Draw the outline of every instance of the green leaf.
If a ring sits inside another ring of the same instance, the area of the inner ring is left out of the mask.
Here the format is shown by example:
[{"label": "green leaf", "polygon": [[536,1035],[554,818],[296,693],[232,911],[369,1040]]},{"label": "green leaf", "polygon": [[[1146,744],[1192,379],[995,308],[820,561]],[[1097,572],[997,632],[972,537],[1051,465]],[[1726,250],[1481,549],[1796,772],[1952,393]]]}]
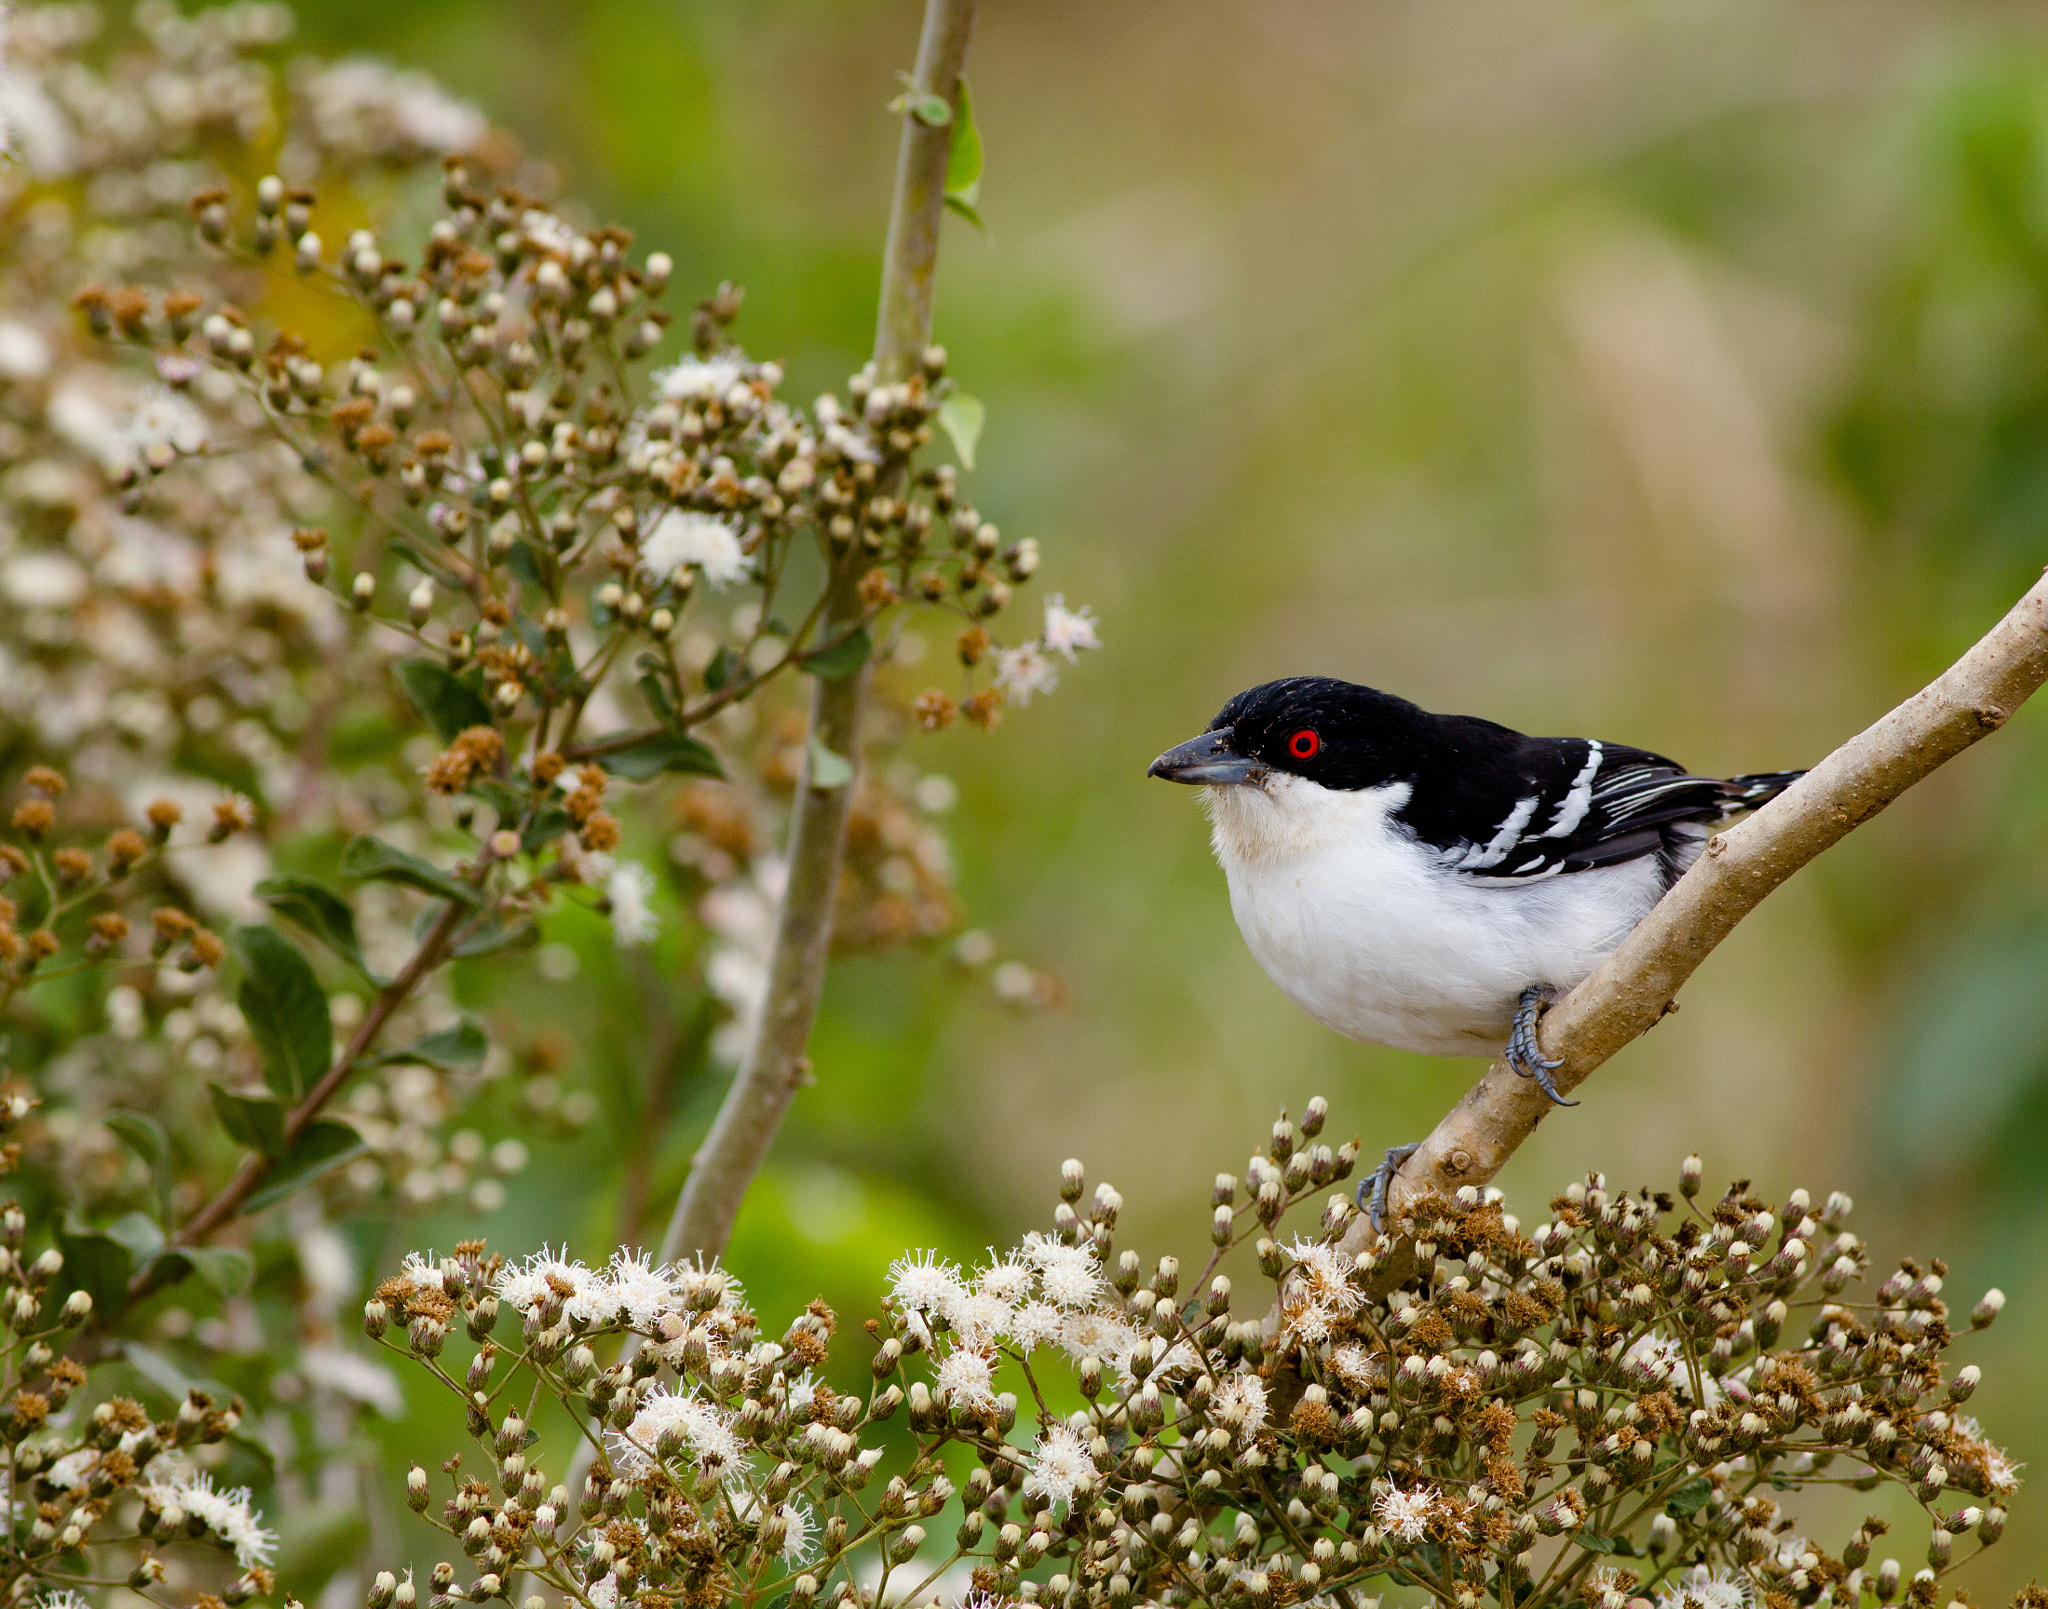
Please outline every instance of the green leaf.
[{"label": "green leaf", "polygon": [[470,959],[499,952],[503,950],[528,948],[539,943],[539,929],[532,921],[524,920],[508,925],[497,913],[493,913],[452,949],[451,956],[462,959]]},{"label": "green leaf", "polygon": [[549,806],[537,811],[521,835],[521,852],[529,855],[537,852],[569,829],[573,823],[566,810],[556,806]]},{"label": "green leaf", "polygon": [[387,1052],[378,1059],[383,1064],[420,1063],[451,1072],[474,1072],[481,1066],[489,1048],[489,1042],[480,1025],[466,1018],[454,1026],[425,1036],[402,1048]]},{"label": "green leaf", "polygon": [[85,1224],[67,1213],[56,1237],[65,1261],[64,1276],[73,1287],[87,1290],[101,1314],[117,1311],[134,1271],[163,1248],[163,1231],[143,1213],[130,1213],[103,1229]]},{"label": "green leaf", "polygon": [[802,665],[803,670],[826,681],[839,681],[853,674],[871,658],[873,650],[872,638],[864,627],[857,627],[850,633],[821,650],[806,656]]},{"label": "green leaf", "polygon": [[130,1146],[149,1168],[156,1197],[159,1221],[168,1225],[172,1214],[172,1176],[170,1146],[164,1131],[155,1120],[142,1114],[118,1110],[108,1114],[104,1120],[107,1126]]},{"label": "green leaf", "polygon": [[944,186],[948,202],[956,198],[965,203],[971,217],[975,216],[972,210],[978,203],[983,164],[983,148],[974,117],[968,81],[963,74],[957,86],[953,133],[949,150]]},{"label": "green leaf", "polygon": [[223,1128],[234,1140],[272,1158],[280,1154],[284,1147],[285,1107],[276,1097],[246,1095],[230,1091],[217,1084],[210,1084],[209,1089]]},{"label": "green leaf", "polygon": [[1666,1504],[1666,1512],[1675,1518],[1685,1518],[1695,1513],[1705,1506],[1712,1493],[1712,1484],[1703,1477],[1693,1479],[1673,1492]]},{"label": "green leaf", "polygon": [[270,927],[246,925],[235,928],[230,938],[244,974],[237,1000],[261,1055],[266,1083],[282,1097],[300,1096],[327,1071],[333,1051],[333,1034],[328,999],[311,966],[297,948]]},{"label": "green leaf", "polygon": [[664,772],[723,777],[723,770],[714,752],[699,740],[682,734],[662,732],[646,736],[625,747],[600,756],[598,761],[606,770],[633,781],[646,781]]},{"label": "green leaf", "polygon": [[971,470],[975,467],[976,450],[986,418],[986,409],[980,399],[955,391],[942,402],[938,411],[938,420],[951,442],[963,468]]},{"label": "green leaf", "polygon": [[706,688],[715,692],[723,689],[740,665],[739,656],[728,646],[719,646],[705,669],[703,675]]},{"label": "green leaf", "polygon": [[254,895],[274,911],[305,929],[358,971],[368,982],[381,987],[385,981],[369,969],[360,949],[352,908],[336,893],[312,879],[300,877],[272,877],[257,883]]},{"label": "green leaf", "polygon": [[658,722],[667,730],[679,732],[683,730],[683,723],[665,682],[657,672],[650,668],[635,680]]},{"label": "green leaf", "polygon": [[938,128],[947,126],[953,120],[953,110],[941,96],[918,90],[906,74],[898,74],[906,85],[905,91],[887,104],[892,113],[912,115],[928,127]]},{"label": "green leaf", "polygon": [[807,786],[815,789],[834,790],[845,786],[853,780],[854,767],[848,759],[829,748],[816,738],[811,738],[808,748]]},{"label": "green leaf", "polygon": [[309,1124],[275,1164],[266,1179],[247,1199],[244,1210],[251,1214],[288,1197],[363,1152],[366,1146],[357,1130],[347,1123],[322,1119]]},{"label": "green leaf", "polygon": [[473,726],[492,725],[491,709],[480,693],[443,665],[429,659],[412,659],[398,664],[396,674],[405,693],[441,741],[450,743],[463,731]]},{"label": "green leaf", "polygon": [[344,848],[339,867],[340,876],[354,880],[377,880],[397,883],[417,890],[472,906],[479,902],[479,892],[430,863],[365,834],[352,839]]},{"label": "green leaf", "polygon": [[948,195],[943,198],[945,208],[961,216],[979,230],[986,231],[986,225],[973,201],[962,195]]},{"label": "green leaf", "polygon": [[207,1287],[225,1301],[250,1289],[254,1276],[254,1261],[249,1252],[238,1248],[220,1247],[174,1247],[163,1252],[159,1261],[173,1272],[176,1279],[195,1273]]}]

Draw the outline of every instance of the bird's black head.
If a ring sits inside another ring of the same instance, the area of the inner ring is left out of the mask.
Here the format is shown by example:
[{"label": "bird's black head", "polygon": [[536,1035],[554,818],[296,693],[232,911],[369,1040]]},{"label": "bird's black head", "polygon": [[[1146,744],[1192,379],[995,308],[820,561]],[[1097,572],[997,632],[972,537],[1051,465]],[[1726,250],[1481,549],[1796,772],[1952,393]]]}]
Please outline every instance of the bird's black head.
[{"label": "bird's black head", "polygon": [[1255,783],[1271,772],[1290,773],[1332,789],[1355,790],[1379,786],[1410,774],[1429,717],[1403,699],[1333,678],[1302,676],[1272,681],[1238,694],[1226,704],[1205,733],[1166,752],[1154,761],[1147,774],[1189,784]]}]

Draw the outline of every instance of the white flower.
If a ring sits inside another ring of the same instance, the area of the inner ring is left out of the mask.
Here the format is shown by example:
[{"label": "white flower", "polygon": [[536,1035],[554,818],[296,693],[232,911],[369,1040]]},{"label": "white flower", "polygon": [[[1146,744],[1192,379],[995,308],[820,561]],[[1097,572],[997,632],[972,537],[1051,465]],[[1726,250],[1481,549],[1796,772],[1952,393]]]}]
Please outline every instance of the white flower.
[{"label": "white flower", "polygon": [[669,509],[650,528],[639,546],[639,568],[658,581],[666,578],[683,565],[697,565],[707,583],[719,591],[745,576],[749,566],[737,535],[725,521],[697,511]]},{"label": "white flower", "polygon": [[496,1292],[501,1301],[527,1316],[547,1303],[552,1294],[566,1300],[588,1291],[601,1278],[582,1263],[568,1260],[565,1254],[557,1257],[544,1246],[520,1268],[506,1268],[497,1281]]},{"label": "white flower", "polygon": [[1747,1609],[1751,1601],[1751,1591],[1747,1582],[1726,1569],[1709,1570],[1704,1564],[1676,1577],[1660,1589],[1654,1601],[1656,1609]]},{"label": "white flower", "polygon": [[614,1609],[618,1599],[618,1585],[615,1573],[607,1573],[585,1587],[585,1595],[594,1609]]},{"label": "white flower", "polygon": [[941,1393],[954,1407],[974,1410],[992,1409],[997,1405],[993,1385],[993,1366],[990,1360],[968,1346],[962,1345],[951,1351],[938,1365],[935,1376]]},{"label": "white flower", "polygon": [[1055,1425],[1042,1437],[1029,1462],[1024,1488],[1055,1503],[1069,1502],[1093,1485],[1096,1472],[1092,1458],[1080,1437],[1064,1425]]},{"label": "white flower", "polygon": [[1345,1311],[1357,1308],[1362,1295],[1349,1281],[1350,1261],[1335,1245],[1297,1237],[1285,1250],[1295,1261],[1294,1273],[1312,1300]]},{"label": "white flower", "polygon": [[1982,1454],[1986,1485],[1989,1495],[2002,1499],[2010,1497],[2017,1488],[2020,1465],[1988,1440],[1977,1421],[1973,1417],[1961,1416],[1954,1421],[1954,1431]]},{"label": "white flower", "polygon": [[659,920],[650,903],[656,884],[654,874],[640,862],[628,860],[617,864],[606,880],[605,888],[616,945],[622,949],[649,942],[659,930]]},{"label": "white flower", "polygon": [[900,1256],[890,1269],[891,1294],[898,1306],[909,1311],[946,1313],[965,1291],[955,1266],[938,1258],[935,1252],[927,1251]]},{"label": "white flower", "polygon": [[1023,1249],[1026,1259],[1039,1273],[1042,1291],[1046,1298],[1058,1305],[1071,1308],[1084,1306],[1096,1300],[1102,1291],[1103,1284],[1092,1248],[1077,1246],[1068,1246],[1051,1237],[1035,1232],[1026,1235]]},{"label": "white flower", "polygon": [[1060,1309],[1047,1302],[1031,1301],[1014,1310],[1007,1333],[1021,1349],[1028,1351],[1055,1341],[1060,1335],[1064,1317]]},{"label": "white flower", "polygon": [[1036,642],[1027,642],[1014,648],[997,648],[994,653],[995,665],[993,680],[1012,702],[1020,706],[1027,705],[1034,693],[1051,693],[1057,686],[1057,670]]},{"label": "white flower", "polygon": [[964,1288],[945,1310],[945,1317],[967,1345],[977,1347],[989,1344],[1009,1329],[1013,1314],[1011,1303],[982,1291],[968,1292]]},{"label": "white flower", "polygon": [[48,372],[51,362],[49,341],[35,327],[17,320],[0,320],[0,379],[16,381],[37,379]]},{"label": "white flower", "polygon": [[1423,1539],[1438,1495],[1433,1488],[1423,1487],[1405,1493],[1396,1488],[1388,1490],[1374,1502],[1373,1511],[1375,1521],[1389,1539],[1411,1544]]},{"label": "white flower", "polygon": [[1348,1386],[1357,1391],[1369,1391],[1383,1382],[1385,1363],[1382,1357],[1357,1344],[1346,1344],[1332,1350],[1329,1361],[1332,1371]]},{"label": "white flower", "polygon": [[609,1299],[616,1304],[616,1311],[637,1329],[647,1330],[678,1305],[671,1271],[666,1267],[654,1268],[644,1253],[629,1254],[623,1250],[615,1254],[605,1278]]},{"label": "white flower", "polygon": [[800,1417],[808,1417],[815,1401],[817,1386],[810,1370],[806,1369],[788,1383],[788,1401],[791,1414]]},{"label": "white flower", "polygon": [[670,1455],[661,1443],[672,1436],[682,1450],[707,1469],[722,1470],[736,1466],[744,1456],[744,1445],[715,1405],[694,1395],[660,1388],[646,1399],[625,1432],[611,1434],[614,1467],[632,1480],[651,1472],[656,1458]]},{"label": "white flower", "polygon": [[203,450],[210,438],[206,417],[185,398],[165,387],[153,386],[143,393],[127,423],[126,434],[133,453],[140,454],[153,447],[165,447],[181,454],[193,454]]},{"label": "white flower", "polygon": [[251,1494],[247,1488],[215,1489],[209,1476],[202,1472],[165,1482],[151,1482],[140,1489],[143,1499],[159,1509],[175,1506],[197,1519],[234,1550],[238,1562],[244,1570],[271,1563],[277,1535],[258,1524],[251,1507]]},{"label": "white flower", "polygon": [[799,1500],[782,1504],[777,1512],[784,1525],[784,1538],[779,1555],[786,1565],[799,1566],[809,1562],[815,1550],[816,1526],[812,1510]]},{"label": "white flower", "polygon": [[36,1600],[42,1609],[91,1609],[91,1605],[77,1592],[68,1588],[60,1588],[43,1594]]},{"label": "white flower", "polygon": [[1013,1258],[1007,1258],[979,1271],[976,1277],[977,1288],[983,1293],[1010,1304],[1022,1303],[1031,1293],[1033,1275],[1030,1266]]},{"label": "white flower", "polygon": [[1265,1384],[1253,1374],[1240,1372],[1229,1376],[1214,1392],[1211,1411],[1216,1419],[1227,1427],[1234,1423],[1239,1446],[1249,1446],[1265,1423],[1268,1410]]},{"label": "white flower", "polygon": [[1091,1356],[1121,1368],[1138,1339],[1138,1332],[1120,1316],[1107,1312],[1084,1310],[1068,1314],[1062,1325],[1059,1344],[1076,1363]]},{"label": "white flower", "polygon": [[655,372],[651,377],[656,395],[665,399],[681,401],[699,401],[723,398],[730,389],[744,377],[740,362],[726,358],[702,359],[688,356],[669,368]]},{"label": "white flower", "polygon": [[1045,625],[1042,640],[1045,650],[1063,653],[1070,663],[1076,659],[1076,650],[1101,648],[1097,630],[1097,621],[1091,608],[1084,607],[1071,611],[1065,607],[1063,594],[1055,594],[1047,602],[1045,608]]}]

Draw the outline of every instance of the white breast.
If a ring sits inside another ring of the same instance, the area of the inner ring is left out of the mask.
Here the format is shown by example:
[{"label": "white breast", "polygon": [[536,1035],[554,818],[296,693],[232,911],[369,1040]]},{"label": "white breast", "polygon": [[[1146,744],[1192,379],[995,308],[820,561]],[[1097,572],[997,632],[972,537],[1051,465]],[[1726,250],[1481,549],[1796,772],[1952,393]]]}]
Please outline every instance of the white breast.
[{"label": "white breast", "polygon": [[1445,854],[1419,842],[1391,817],[1410,797],[1406,783],[1356,792],[1333,790],[1291,775],[1270,773],[1263,784],[1207,788],[1215,851],[1225,871],[1235,917],[1254,957],[1286,995],[1323,1025],[1354,1039],[1433,1054],[1482,1056],[1503,1047],[1521,991],[1534,984],[1567,989],[1586,977],[1653,905],[1664,887],[1654,858],[1522,883],[1457,872]]}]

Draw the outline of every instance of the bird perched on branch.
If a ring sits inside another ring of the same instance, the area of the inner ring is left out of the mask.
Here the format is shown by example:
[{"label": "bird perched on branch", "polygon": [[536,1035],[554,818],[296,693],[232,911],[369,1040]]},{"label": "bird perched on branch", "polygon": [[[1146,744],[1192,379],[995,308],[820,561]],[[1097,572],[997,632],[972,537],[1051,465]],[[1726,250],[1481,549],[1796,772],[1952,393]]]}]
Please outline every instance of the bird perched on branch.
[{"label": "bird perched on branch", "polygon": [[[1147,774],[1205,788],[1216,854],[1226,874],[1234,916],[1255,958],[1286,996],[1324,1025],[1353,1039],[1437,1055],[1498,1055],[1563,1105],[1535,1028],[1543,1007],[1589,975],[1697,858],[1714,827],[1780,794],[1801,771],[1706,779],[1644,749],[1587,739],[1530,737],[1482,719],[1432,714],[1396,696],[1329,677],[1286,677],[1232,697],[1204,733],[1161,754]],[[1414,1147],[1396,1147],[1368,1185],[1376,1226],[1389,1180]]]}]

